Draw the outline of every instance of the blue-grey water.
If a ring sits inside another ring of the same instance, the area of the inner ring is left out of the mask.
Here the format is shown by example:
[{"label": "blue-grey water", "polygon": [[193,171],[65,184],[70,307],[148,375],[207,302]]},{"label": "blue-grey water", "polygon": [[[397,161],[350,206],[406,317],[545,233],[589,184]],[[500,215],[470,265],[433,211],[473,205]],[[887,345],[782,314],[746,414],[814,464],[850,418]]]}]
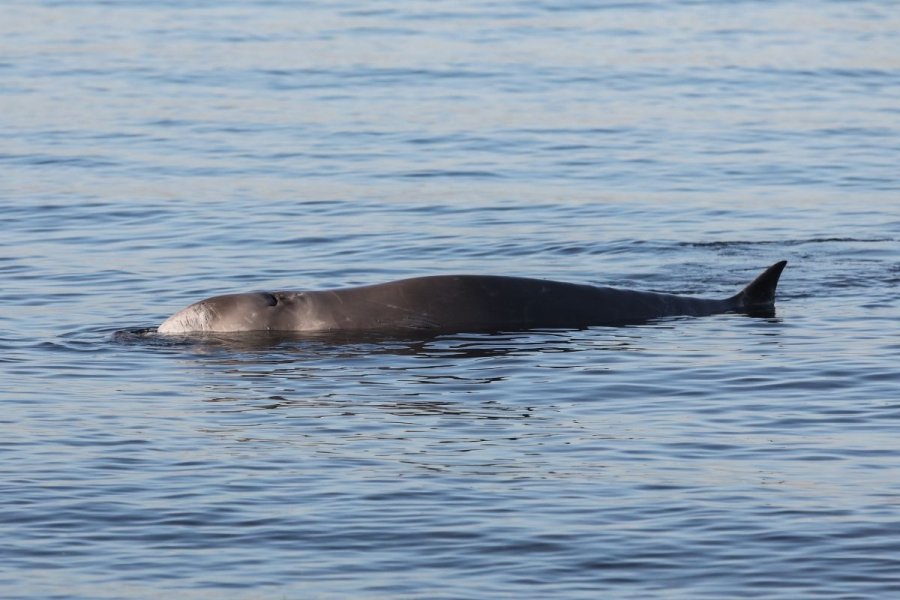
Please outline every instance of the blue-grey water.
[{"label": "blue-grey water", "polygon": [[[0,4],[0,597],[7,599],[222,598],[900,598],[900,34],[900,11],[889,1],[496,2],[491,0],[338,2],[230,1],[24,0]],[[144,332],[175,311],[207,295],[259,289],[319,289],[435,273],[511,274],[718,297],[732,295],[766,266],[787,258],[774,318],[734,315],[660,320],[643,326],[404,339],[247,336],[175,341]]]}]

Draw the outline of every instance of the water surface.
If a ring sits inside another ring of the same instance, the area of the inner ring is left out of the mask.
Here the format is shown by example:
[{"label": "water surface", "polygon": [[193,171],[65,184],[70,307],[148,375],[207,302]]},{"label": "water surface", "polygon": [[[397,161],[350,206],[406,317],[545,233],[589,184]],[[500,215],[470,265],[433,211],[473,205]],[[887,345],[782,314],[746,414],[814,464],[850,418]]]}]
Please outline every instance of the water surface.
[{"label": "water surface", "polygon": [[[563,598],[885,598],[900,593],[899,316],[900,15],[888,2],[437,2],[5,2],[0,23],[0,295],[0,596],[7,598],[496,598],[541,596]],[[174,311],[207,295],[258,289],[320,289],[425,274],[466,272],[529,276],[716,297],[728,297],[780,258],[789,260],[772,319],[730,315],[662,320],[637,327],[451,335],[428,339],[253,336],[171,340],[146,333]]]}]

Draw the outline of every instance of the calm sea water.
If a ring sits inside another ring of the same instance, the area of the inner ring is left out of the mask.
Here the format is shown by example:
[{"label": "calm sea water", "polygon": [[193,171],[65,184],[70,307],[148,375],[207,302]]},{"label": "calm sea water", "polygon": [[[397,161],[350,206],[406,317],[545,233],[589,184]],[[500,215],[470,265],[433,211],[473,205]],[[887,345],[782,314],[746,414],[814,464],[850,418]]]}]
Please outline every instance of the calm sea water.
[{"label": "calm sea water", "polygon": [[[0,597],[13,599],[190,598],[886,598],[900,595],[900,15],[893,2],[520,2],[54,1],[2,2],[0,15]],[[718,297],[732,294],[770,263],[788,259],[774,319],[733,315],[659,321],[638,327],[404,339],[246,337],[172,341],[142,333],[176,310],[207,295],[257,289],[318,289],[436,272],[513,274]]]}]

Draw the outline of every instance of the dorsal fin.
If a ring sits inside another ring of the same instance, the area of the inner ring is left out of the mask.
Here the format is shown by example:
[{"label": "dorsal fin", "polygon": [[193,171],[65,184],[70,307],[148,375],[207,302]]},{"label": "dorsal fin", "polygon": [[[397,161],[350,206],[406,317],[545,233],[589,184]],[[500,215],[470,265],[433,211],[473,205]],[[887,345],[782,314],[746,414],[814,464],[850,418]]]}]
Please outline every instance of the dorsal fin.
[{"label": "dorsal fin", "polygon": [[782,272],[788,262],[784,260],[771,266],[767,269],[736,295],[729,299],[734,305],[735,310],[744,310],[749,311],[771,309],[774,305],[776,288]]}]

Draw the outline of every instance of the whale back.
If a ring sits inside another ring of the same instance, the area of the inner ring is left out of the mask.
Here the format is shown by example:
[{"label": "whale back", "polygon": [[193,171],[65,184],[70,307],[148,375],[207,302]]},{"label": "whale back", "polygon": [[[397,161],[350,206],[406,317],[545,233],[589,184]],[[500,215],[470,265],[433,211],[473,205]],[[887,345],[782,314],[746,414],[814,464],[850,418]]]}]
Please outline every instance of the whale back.
[{"label": "whale back", "polygon": [[741,312],[764,315],[773,311],[775,290],[786,261],[782,261],[770,267],[736,295],[726,299],[711,299],[517,277],[473,275],[444,275],[420,277],[373,285],[324,291],[233,294],[210,298],[194,304],[170,317],[158,329],[159,333],[172,334],[199,332],[260,331],[393,331],[462,332],[516,330],[534,328],[582,328],[592,326],[640,324],[657,318],[673,316],[701,316],[729,312]]}]

